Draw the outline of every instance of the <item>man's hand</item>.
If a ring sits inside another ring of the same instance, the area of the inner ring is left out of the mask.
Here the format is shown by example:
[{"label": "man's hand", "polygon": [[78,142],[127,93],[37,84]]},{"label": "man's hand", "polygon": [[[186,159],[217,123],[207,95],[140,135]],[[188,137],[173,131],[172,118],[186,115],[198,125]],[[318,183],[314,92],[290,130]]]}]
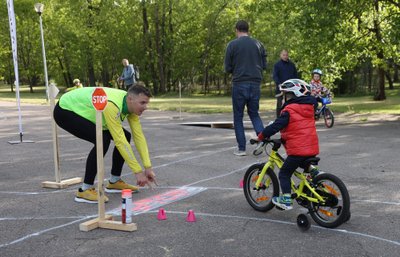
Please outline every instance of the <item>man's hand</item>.
[{"label": "man's hand", "polygon": [[138,173],[135,173],[135,176],[137,181],[137,185],[141,187],[146,186],[144,185],[149,184],[149,181],[146,175],[142,172]]},{"label": "man's hand", "polygon": [[148,181],[149,181],[156,184],[157,185],[156,181],[155,180],[155,175],[153,170],[150,166],[150,168],[145,168],[145,176],[147,177]]}]

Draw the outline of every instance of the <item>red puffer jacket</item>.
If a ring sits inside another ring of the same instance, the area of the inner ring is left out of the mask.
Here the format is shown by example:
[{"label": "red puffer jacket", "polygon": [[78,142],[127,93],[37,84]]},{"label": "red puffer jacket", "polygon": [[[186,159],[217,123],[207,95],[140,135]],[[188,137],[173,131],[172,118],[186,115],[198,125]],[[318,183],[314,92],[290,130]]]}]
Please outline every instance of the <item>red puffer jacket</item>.
[{"label": "red puffer jacket", "polygon": [[302,104],[294,103],[292,104],[288,104],[281,112],[288,111],[290,116],[288,126],[281,130],[281,137],[285,147],[287,155],[302,156],[313,156],[319,154],[319,149],[318,136],[316,130],[314,116],[314,109],[313,105],[309,104]]}]

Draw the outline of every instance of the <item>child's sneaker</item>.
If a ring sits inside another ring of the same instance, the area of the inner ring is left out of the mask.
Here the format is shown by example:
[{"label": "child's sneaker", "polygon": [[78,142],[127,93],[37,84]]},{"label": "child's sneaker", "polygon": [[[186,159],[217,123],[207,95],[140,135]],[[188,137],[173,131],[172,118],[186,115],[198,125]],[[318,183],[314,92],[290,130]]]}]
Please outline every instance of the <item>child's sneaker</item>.
[{"label": "child's sneaker", "polygon": [[291,195],[289,194],[284,194],[282,195],[277,197],[273,197],[272,200],[273,204],[274,204],[278,207],[285,210],[290,210],[293,208],[292,203]]},{"label": "child's sneaker", "polygon": [[105,191],[109,193],[121,193],[123,189],[128,189],[132,190],[132,193],[138,192],[139,188],[135,186],[129,184],[120,179],[116,182],[114,183],[108,182],[107,187],[106,185]]},{"label": "child's sneaker", "polygon": [[[95,188],[90,188],[86,190],[83,191],[80,187],[79,189],[74,200],[77,202],[94,203],[94,204],[98,203],[98,194]],[[107,196],[104,196],[104,197],[105,202],[109,202],[107,201],[109,200]]]}]

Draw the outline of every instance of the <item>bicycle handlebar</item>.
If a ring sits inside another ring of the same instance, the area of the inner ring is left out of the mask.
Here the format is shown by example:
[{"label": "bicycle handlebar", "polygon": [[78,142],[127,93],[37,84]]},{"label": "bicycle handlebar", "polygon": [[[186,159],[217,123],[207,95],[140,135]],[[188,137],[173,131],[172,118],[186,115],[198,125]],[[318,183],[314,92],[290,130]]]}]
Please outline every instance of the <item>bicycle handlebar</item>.
[{"label": "bicycle handlebar", "polygon": [[[274,139],[266,138],[262,141],[264,143],[268,143],[281,144],[281,139]],[[260,141],[259,141],[256,139],[250,139],[250,144],[253,145],[259,143]]]}]

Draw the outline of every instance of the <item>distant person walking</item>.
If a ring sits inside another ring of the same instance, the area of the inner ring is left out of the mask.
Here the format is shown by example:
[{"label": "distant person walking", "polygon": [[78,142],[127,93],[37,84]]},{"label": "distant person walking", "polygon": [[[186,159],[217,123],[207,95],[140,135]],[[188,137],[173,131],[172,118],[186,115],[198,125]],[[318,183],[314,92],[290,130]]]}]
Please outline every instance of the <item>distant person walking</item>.
[{"label": "distant person walking", "polygon": [[238,147],[233,153],[238,156],[246,156],[246,140],[243,123],[244,109],[246,105],[247,111],[253,125],[256,135],[258,135],[263,129],[263,123],[259,115],[260,88],[263,77],[262,71],[266,69],[266,52],[263,45],[257,40],[249,36],[249,24],[245,21],[241,20],[236,23],[235,30],[237,38],[228,43],[226,50],[224,65],[225,72],[232,74],[232,101],[234,124],[235,134]]},{"label": "distant person walking", "polygon": [[135,83],[136,83],[135,78],[135,70],[132,64],[129,64],[129,63],[128,59],[123,59],[122,62],[122,64],[124,67],[123,71],[119,79],[119,81],[123,83],[122,89],[123,87],[126,91],[127,90]]},{"label": "distant person walking", "polygon": [[65,92],[69,92],[69,91],[81,88],[83,88],[83,86],[79,79],[78,80],[77,78],[73,80],[73,86],[66,89]]},{"label": "distant person walking", "polygon": [[[275,63],[273,71],[273,79],[275,83],[276,89],[276,95],[280,94],[279,85],[286,81],[286,80],[293,79],[297,79],[298,75],[296,67],[294,63],[289,59],[289,55],[287,50],[283,49],[280,54],[280,60],[276,63]],[[276,113],[276,117],[279,117],[280,115],[281,110],[282,106],[282,96],[277,97]]]}]

